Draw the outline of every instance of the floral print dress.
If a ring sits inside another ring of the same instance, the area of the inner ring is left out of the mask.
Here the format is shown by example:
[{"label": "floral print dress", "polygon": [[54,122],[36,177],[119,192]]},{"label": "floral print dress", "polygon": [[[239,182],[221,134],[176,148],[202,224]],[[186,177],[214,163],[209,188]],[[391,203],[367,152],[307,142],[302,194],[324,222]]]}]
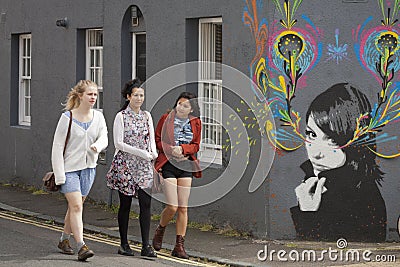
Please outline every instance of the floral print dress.
[{"label": "floral print dress", "polygon": [[[110,189],[118,190],[122,193],[129,196],[134,196],[139,187],[140,188],[144,189],[152,187],[153,179],[153,163],[142,158],[126,152],[118,151],[115,155],[111,165],[110,169],[106,175],[107,185]],[[137,114],[129,108],[125,110],[121,111],[123,116],[124,126],[124,143],[134,147],[148,151],[150,151],[150,136],[147,116],[145,112],[141,110]]]}]

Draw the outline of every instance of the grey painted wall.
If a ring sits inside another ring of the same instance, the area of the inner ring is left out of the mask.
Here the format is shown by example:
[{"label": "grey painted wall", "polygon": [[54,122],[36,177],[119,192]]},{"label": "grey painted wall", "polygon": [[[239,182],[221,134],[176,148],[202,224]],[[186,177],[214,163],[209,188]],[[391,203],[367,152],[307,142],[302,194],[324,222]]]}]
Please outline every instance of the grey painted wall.
[{"label": "grey painted wall", "polygon": [[[107,151],[107,164],[98,166],[96,180],[90,195],[94,200],[109,202],[109,192],[105,185],[104,178],[114,151],[112,144],[112,122],[120,104],[120,90],[125,80],[130,77],[131,65],[131,50],[130,31],[147,31],[147,78],[172,65],[197,59],[197,19],[205,17],[223,17],[223,63],[249,75],[249,65],[255,53],[255,44],[251,33],[242,20],[245,1],[179,0],[161,1],[147,0],[129,1],[125,0],[113,1],[84,0],[78,1],[46,0],[28,1],[0,0],[0,11],[5,19],[0,24],[0,60],[2,67],[0,75],[0,144],[3,152],[0,156],[0,182],[9,181],[40,186],[43,173],[51,168],[50,156],[53,134],[62,108],[60,104],[76,81],[84,77],[84,52],[81,45],[84,40],[84,28],[104,28],[104,112],[109,130],[110,145]],[[260,151],[255,147],[250,155],[253,159],[237,186],[223,198],[207,206],[190,209],[189,220],[214,223],[221,226],[229,226],[251,232],[257,236],[275,238],[295,238],[295,233],[289,211],[290,207],[296,205],[294,189],[302,179],[299,165],[307,159],[304,148],[277,156],[265,183],[254,193],[248,193],[248,184]],[[375,1],[363,3],[344,3],[340,1],[321,0],[317,1],[304,1],[296,14],[306,14],[324,32],[323,43],[334,43],[334,30],[340,28],[340,40],[351,45],[352,41],[351,30],[370,16],[381,17]],[[324,89],[334,83],[348,81],[359,85],[372,100],[376,94],[376,82],[363,71],[357,61],[350,47],[349,59],[338,65],[331,61],[326,61],[326,50],[323,50],[323,58],[315,69],[307,74],[307,89],[297,95],[294,104],[299,112],[304,113],[311,100]],[[16,102],[15,65],[11,64],[17,56],[12,49],[13,37],[23,33],[32,33],[32,125],[28,127],[15,126]],[[388,211],[389,239],[398,238],[394,231],[400,202],[398,171],[398,159],[379,161],[386,176],[382,191]],[[174,90],[159,101],[152,112],[155,122],[179,93]],[[129,5],[137,5],[143,15],[138,28],[129,27]],[[258,12],[270,21],[280,18],[271,1],[263,1],[264,5]],[[194,185],[211,182],[224,170],[210,167],[204,173],[202,180],[194,181]],[[238,97],[226,92],[223,99],[234,107],[240,103]],[[55,26],[55,21],[68,16],[69,25],[66,29]],[[150,88],[152,93],[163,95],[165,88]],[[160,211],[161,205],[154,201],[154,211]]]}]

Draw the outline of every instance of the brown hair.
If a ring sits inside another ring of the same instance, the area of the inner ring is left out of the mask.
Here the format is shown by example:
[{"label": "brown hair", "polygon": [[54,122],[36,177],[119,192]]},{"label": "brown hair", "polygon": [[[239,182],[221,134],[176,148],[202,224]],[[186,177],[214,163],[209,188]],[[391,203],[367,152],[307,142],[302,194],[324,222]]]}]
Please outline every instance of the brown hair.
[{"label": "brown hair", "polygon": [[176,108],[179,101],[182,98],[188,99],[190,103],[191,107],[193,111],[191,115],[196,117],[200,117],[200,109],[198,104],[197,97],[196,95],[190,92],[182,92],[178,97],[173,107],[174,110]]}]

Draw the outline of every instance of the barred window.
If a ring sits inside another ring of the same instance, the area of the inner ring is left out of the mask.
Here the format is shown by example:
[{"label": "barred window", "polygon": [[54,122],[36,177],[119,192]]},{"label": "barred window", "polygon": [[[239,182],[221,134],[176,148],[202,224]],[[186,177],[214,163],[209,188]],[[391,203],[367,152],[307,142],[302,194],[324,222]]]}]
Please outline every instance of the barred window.
[{"label": "barred window", "polygon": [[88,29],[86,32],[86,79],[91,80],[98,85],[98,98],[96,104],[94,108],[101,110],[103,109],[103,29]]},{"label": "barred window", "polygon": [[32,34],[24,34],[20,35],[19,42],[19,125],[31,126],[31,63],[32,59],[31,54],[31,46]]},{"label": "barred window", "polygon": [[222,117],[222,33],[222,18],[199,19],[199,82],[198,93],[202,124],[202,140],[199,155],[200,160],[204,162],[209,162],[217,164],[222,164],[222,127],[221,123]]}]

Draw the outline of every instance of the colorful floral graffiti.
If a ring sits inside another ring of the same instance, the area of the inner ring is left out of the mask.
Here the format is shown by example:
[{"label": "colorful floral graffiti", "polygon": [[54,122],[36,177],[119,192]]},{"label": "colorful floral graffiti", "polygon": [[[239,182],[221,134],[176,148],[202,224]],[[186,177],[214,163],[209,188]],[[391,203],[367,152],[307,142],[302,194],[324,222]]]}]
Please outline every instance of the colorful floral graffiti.
[{"label": "colorful floral graffiti", "polygon": [[[302,18],[306,23],[306,27],[302,28],[296,27],[297,21],[295,17],[296,12],[303,0],[295,0],[292,5],[288,0],[285,0],[282,7],[278,0],[274,0],[275,6],[282,16],[279,24],[274,22],[269,28],[265,17],[259,22],[258,11],[262,4],[262,1],[252,0],[247,0],[243,18],[244,23],[249,26],[253,34],[256,44],[256,54],[253,59],[250,66],[250,71],[256,86],[252,87],[259,101],[266,103],[273,113],[273,116],[281,121],[281,127],[273,131],[272,122],[267,121],[265,127],[265,132],[272,144],[278,149],[282,149],[286,151],[292,151],[297,149],[303,145],[305,138],[300,132],[300,124],[301,118],[299,113],[292,108],[292,101],[295,97],[296,91],[301,86],[301,80],[305,78],[305,73],[312,70],[320,60],[322,51],[321,32],[312,22],[307,16],[303,15]],[[264,57],[265,43],[268,50]]]},{"label": "colorful floral graffiti", "polygon": [[[266,105],[280,125],[273,130],[272,122],[267,121],[263,131],[276,150],[293,151],[304,145],[306,139],[300,131],[301,114],[293,108],[292,102],[296,95],[297,90],[305,85],[306,73],[311,71],[321,59],[323,46],[321,30],[313,24],[312,20],[305,15],[301,16],[304,27],[297,27],[296,13],[303,0],[273,0],[276,9],[281,14],[282,19],[270,23],[258,13],[264,3],[259,0],[246,0],[243,16],[243,21],[250,29],[254,37],[256,52],[249,66],[249,71],[254,82],[252,88],[258,101]],[[344,148],[353,144],[365,145],[377,155],[384,158],[392,158],[400,156],[400,152],[387,155],[377,152],[372,144],[390,141],[398,138],[381,132],[384,126],[398,121],[400,117],[400,81],[396,81],[399,75],[400,65],[399,33],[400,29],[395,18],[399,12],[400,0],[395,0],[392,6],[385,11],[385,4],[383,0],[377,0],[383,15],[381,25],[367,30],[367,24],[373,19],[370,17],[353,31],[354,49],[358,60],[363,68],[377,80],[381,87],[378,97],[378,101],[374,104],[371,112],[359,115],[357,119],[357,127],[352,138],[340,148]],[[348,59],[347,44],[339,45],[339,30],[336,28],[335,35],[336,44],[327,45],[328,60],[336,60],[337,65],[342,59]],[[372,118],[367,126],[361,123],[368,115]]]},{"label": "colorful floral graffiti", "polygon": [[348,54],[347,50],[348,46],[347,44],[339,45],[339,29],[336,29],[335,32],[335,44],[328,44],[327,47],[328,52],[327,50],[328,59],[325,61],[335,60],[337,65],[338,63],[339,65],[339,61],[346,59],[348,60]]},{"label": "colorful floral graffiti", "polygon": [[[393,11],[389,6],[387,9],[387,16],[385,10],[385,4],[383,0],[378,0],[379,5],[382,12],[383,18],[380,25],[369,29],[366,28],[368,23],[372,20],[372,17],[367,18],[365,22],[357,27],[353,32],[353,37],[355,41],[354,48],[358,61],[365,70],[376,79],[381,88],[378,94],[378,101],[374,106],[371,115],[372,119],[369,125],[362,127],[358,127],[354,134],[354,137],[347,145],[357,142],[367,144],[372,141],[367,138],[359,138],[370,132],[380,132],[384,126],[398,121],[400,118],[400,82],[394,79],[399,77],[400,64],[399,33],[400,29],[395,18],[399,12],[400,4],[399,0],[394,1],[393,6]],[[386,132],[376,137],[376,142],[383,142],[393,140],[397,138],[396,136],[389,136]],[[385,158],[391,158],[400,156],[400,153],[386,155],[373,151],[379,156]],[[360,114],[359,121],[369,114]]]},{"label": "colorful floral graffiti", "polygon": [[[301,16],[304,27],[300,27],[296,17],[296,12],[301,4],[302,0],[273,0],[276,9],[283,18],[278,22],[273,21],[270,25],[265,18],[260,19],[258,12],[262,7],[262,1],[247,0],[242,21],[251,29],[256,45],[256,53],[249,66],[250,74],[254,83],[252,87],[258,102],[263,103],[267,112],[272,111],[273,119],[279,122],[275,131],[270,120],[266,122],[263,132],[277,151],[293,151],[305,145],[308,159],[300,165],[305,175],[295,190],[297,205],[290,209],[291,215],[298,238],[336,241],[340,237],[356,241],[380,242],[385,240],[387,229],[387,216],[385,202],[378,187],[383,179],[383,174],[376,160],[377,156],[384,158],[399,157],[400,153],[385,154],[378,152],[376,144],[397,139],[397,136],[390,136],[383,131],[384,126],[400,121],[400,83],[398,79],[400,67],[399,30],[396,17],[400,7],[400,0],[395,0],[391,8],[386,8],[383,0],[377,0],[383,15],[382,25],[367,29],[367,25],[373,18],[368,19],[353,31],[355,53],[362,67],[377,80],[379,89],[377,102],[371,105],[365,93],[348,83],[337,83],[316,96],[303,117],[295,109],[292,104],[298,89],[304,86],[305,74],[315,68],[321,58],[322,53],[321,30],[305,15]],[[327,46],[328,61],[335,60],[337,64],[348,56],[347,44],[339,45],[339,29],[335,33],[336,44]],[[306,129],[304,137],[300,130],[301,118],[305,118]]]}]

